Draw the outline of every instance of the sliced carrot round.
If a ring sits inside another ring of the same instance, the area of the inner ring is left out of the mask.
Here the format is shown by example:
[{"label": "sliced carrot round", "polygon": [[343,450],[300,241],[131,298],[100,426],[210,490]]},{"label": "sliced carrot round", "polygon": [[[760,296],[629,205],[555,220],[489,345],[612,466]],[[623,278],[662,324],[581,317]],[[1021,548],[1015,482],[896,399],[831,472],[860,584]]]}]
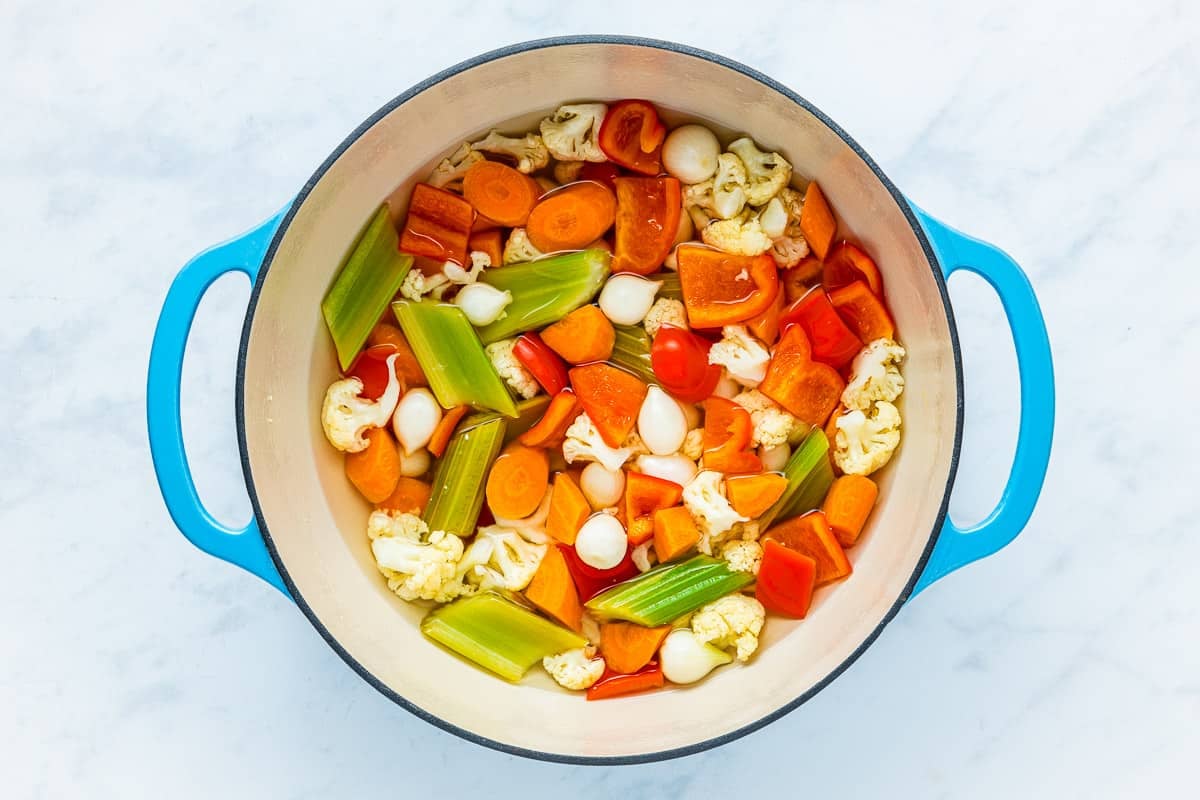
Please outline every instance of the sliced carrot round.
[{"label": "sliced carrot round", "polygon": [[540,187],[529,177],[507,165],[490,161],[479,161],[470,167],[464,176],[463,189],[464,197],[478,213],[503,226],[519,226],[525,224],[541,193]]},{"label": "sliced carrot round", "polygon": [[602,236],[614,223],[617,202],[611,190],[599,183],[585,181],[567,185],[540,200],[530,213],[526,225],[527,235],[534,246],[544,253],[581,249]]}]

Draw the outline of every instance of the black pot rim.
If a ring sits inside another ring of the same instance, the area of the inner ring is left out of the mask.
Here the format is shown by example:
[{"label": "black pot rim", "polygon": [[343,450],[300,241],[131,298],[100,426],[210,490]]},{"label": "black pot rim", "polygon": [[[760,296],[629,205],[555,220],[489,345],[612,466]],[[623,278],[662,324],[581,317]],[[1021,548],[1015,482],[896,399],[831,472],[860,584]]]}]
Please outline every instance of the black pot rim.
[{"label": "black pot rim", "polygon": [[[579,765],[614,765],[651,763],[695,754],[733,741],[761,728],[796,709],[840,676],[875,641],[908,599],[939,538],[947,513],[960,455],[963,418],[963,382],[960,346],[945,281],[937,256],[907,200],[859,144],[825,114],[790,89],[754,69],[720,55],[686,45],[655,39],[617,35],[576,35],[545,38],[510,45],[470,58],[427,78],[390,101],[359,125],[312,174],[288,209],[269,246],[252,290],[242,332],[237,365],[235,411],[240,455],[246,487],[257,522],[268,551],[294,601],[323,639],[361,678],[390,700],[418,717],[458,737],[501,752],[542,761]],[[710,61],[747,76],[785,96],[815,116],[846,143],[877,176],[908,221],[923,250],[939,290],[947,317],[955,368],[957,394],[955,436],[947,480],[939,510],[922,556],[903,590],[878,625],[849,656],[821,680],[798,697],[752,723],[738,729],[688,746],[640,754],[619,756],[581,756],[523,748],[485,737],[437,717],[398,694],[358,662],[334,637],[309,606],[278,553],[258,499],[248,457],[244,408],[245,363],[251,328],[260,293],[279,244],[295,214],[309,194],[341,154],[380,119],[416,95],[453,76],[490,61],[533,50],[585,44],[607,44],[644,47],[674,52]]]}]

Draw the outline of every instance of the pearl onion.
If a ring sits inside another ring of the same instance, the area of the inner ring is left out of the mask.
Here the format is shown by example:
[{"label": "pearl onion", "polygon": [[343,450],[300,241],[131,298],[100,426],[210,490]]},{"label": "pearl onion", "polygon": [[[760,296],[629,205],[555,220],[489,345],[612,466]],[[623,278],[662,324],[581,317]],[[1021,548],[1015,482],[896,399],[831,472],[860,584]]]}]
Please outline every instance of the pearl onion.
[{"label": "pearl onion", "polygon": [[657,455],[668,455],[680,450],[688,431],[687,419],[678,402],[657,386],[650,386],[646,397],[640,409],[638,419],[638,430],[641,437],[651,452]]},{"label": "pearl onion", "polygon": [[695,404],[679,401],[679,404],[683,412],[689,430],[700,427],[701,419],[701,411]]},{"label": "pearl onion", "polygon": [[597,462],[591,462],[583,470],[580,480],[581,489],[594,510],[614,506],[620,501],[624,491],[625,479],[624,472],[620,469],[610,470]]},{"label": "pearl onion", "polygon": [[493,323],[504,315],[504,310],[513,300],[512,294],[484,283],[472,283],[462,287],[453,301],[473,325],[480,327]]},{"label": "pearl onion", "polygon": [[646,315],[653,303],[657,292],[662,284],[658,281],[651,281],[634,274],[622,273],[609,278],[599,296],[598,304],[603,313],[615,324],[628,326],[639,324]]},{"label": "pearl onion", "polygon": [[681,454],[671,455],[642,455],[638,457],[637,465],[641,472],[647,475],[676,483],[681,486],[685,486],[697,473],[697,466],[692,460]]},{"label": "pearl onion", "polygon": [[731,655],[707,643],[701,641],[690,629],[682,628],[671,631],[666,638],[660,648],[659,659],[665,677],[673,683],[680,684],[693,683],[703,678],[718,666],[729,663],[732,659]]},{"label": "pearl onion", "polygon": [[721,376],[713,392],[713,395],[727,399],[731,399],[739,394],[742,388],[733,378],[727,369],[723,369]]},{"label": "pearl onion", "polygon": [[402,476],[409,477],[421,477],[429,470],[431,463],[431,456],[427,449],[421,448],[409,453],[405,453],[401,449],[400,460],[400,471]]},{"label": "pearl onion", "polygon": [[675,129],[665,139],[662,151],[662,159],[665,171],[687,184],[699,183],[712,177],[717,170],[720,145],[714,133],[703,126],[696,124],[688,124]]},{"label": "pearl onion", "polygon": [[790,448],[786,443],[769,448],[759,448],[759,455],[763,465],[763,470],[780,472],[784,469],[790,456]]},{"label": "pearl onion", "polygon": [[624,558],[628,543],[626,532],[620,522],[611,514],[599,513],[590,517],[579,530],[574,546],[577,554],[584,563],[596,569],[610,569],[618,565]]},{"label": "pearl onion", "polygon": [[402,445],[404,452],[410,453],[426,446],[442,416],[442,410],[431,392],[425,388],[415,388],[406,393],[400,400],[392,419],[394,433]]}]

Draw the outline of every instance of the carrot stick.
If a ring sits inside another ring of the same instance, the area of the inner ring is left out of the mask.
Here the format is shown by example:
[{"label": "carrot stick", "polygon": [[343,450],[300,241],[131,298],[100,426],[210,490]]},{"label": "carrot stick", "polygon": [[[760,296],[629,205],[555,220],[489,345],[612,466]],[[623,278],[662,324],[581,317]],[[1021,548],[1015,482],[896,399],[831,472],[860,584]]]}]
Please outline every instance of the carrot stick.
[{"label": "carrot stick", "polygon": [[376,505],[379,509],[390,510],[415,514],[419,516],[423,514],[430,498],[432,489],[430,484],[415,478],[400,476],[395,489],[390,496]]},{"label": "carrot stick", "polygon": [[544,253],[580,249],[601,236],[613,225],[617,203],[612,192],[600,183],[580,182],[551,193],[539,201],[529,214],[525,230],[534,246]]},{"label": "carrot stick", "polygon": [[577,416],[578,401],[574,393],[568,390],[562,390],[554,396],[541,419],[517,438],[520,443],[530,447],[540,447],[557,448],[562,444],[566,430]]},{"label": "carrot stick", "polygon": [[391,433],[386,428],[371,428],[364,433],[369,443],[366,449],[356,453],[346,453],[344,466],[347,477],[359,492],[370,502],[379,503],[387,499],[394,491],[400,476],[401,465],[397,445]]},{"label": "carrot stick", "polygon": [[679,557],[696,545],[700,537],[699,531],[691,514],[682,505],[657,511],[653,514],[654,538],[654,549],[659,562],[664,563]]},{"label": "carrot stick", "polygon": [[841,547],[850,547],[855,544],[875,504],[878,494],[878,487],[869,477],[857,475],[843,475],[834,481],[823,503],[822,510]]},{"label": "carrot stick", "polygon": [[541,188],[532,179],[507,165],[492,161],[478,161],[465,172],[463,184],[463,196],[478,213],[503,226],[512,227],[524,225],[541,193]]},{"label": "carrot stick", "polygon": [[811,181],[805,195],[800,221],[801,232],[812,250],[820,260],[824,260],[833,242],[837,228],[837,221],[822,191],[816,181]]},{"label": "carrot stick", "polygon": [[399,243],[399,251],[417,256],[425,256],[441,262],[448,260],[465,263],[468,237],[475,215],[470,204],[456,194],[424,183],[418,183],[413,189]]},{"label": "carrot stick", "polygon": [[518,520],[530,515],[536,510],[545,495],[549,476],[549,462],[545,450],[526,446],[519,443],[513,443],[504,449],[491,468],[486,485],[486,495],[489,507],[495,516]]},{"label": "carrot stick", "polygon": [[427,448],[433,457],[441,457],[447,447],[456,427],[469,410],[467,405],[459,405],[445,412],[442,418],[434,430]]},{"label": "carrot stick", "polygon": [[615,340],[615,330],[611,322],[596,305],[584,305],[568,314],[560,320],[544,329],[540,334],[543,342],[569,363],[574,365],[607,360],[612,353]]},{"label": "carrot stick", "polygon": [[468,241],[468,251],[481,251],[487,254],[492,266],[500,266],[502,259],[502,248],[501,233],[499,229],[492,229],[483,231],[472,233]]},{"label": "carrot stick", "polygon": [[576,478],[566,472],[560,472],[555,477],[552,491],[551,502],[546,523],[546,534],[564,544],[573,546],[578,532],[592,512],[590,505],[580,489]]},{"label": "carrot stick", "polygon": [[649,628],[629,622],[612,622],[600,624],[600,637],[599,650],[605,660],[607,667],[614,672],[626,674],[635,673],[651,661],[666,637],[672,629],[671,625]]},{"label": "carrot stick", "polygon": [[582,609],[577,591],[565,558],[558,546],[549,546],[532,580],[524,593],[527,600],[552,617],[573,630],[580,631],[582,626]]},{"label": "carrot stick", "polygon": [[756,475],[741,475],[727,477],[726,488],[729,502],[737,513],[752,519],[759,517],[778,500],[788,485],[788,478],[777,473],[765,473]]}]

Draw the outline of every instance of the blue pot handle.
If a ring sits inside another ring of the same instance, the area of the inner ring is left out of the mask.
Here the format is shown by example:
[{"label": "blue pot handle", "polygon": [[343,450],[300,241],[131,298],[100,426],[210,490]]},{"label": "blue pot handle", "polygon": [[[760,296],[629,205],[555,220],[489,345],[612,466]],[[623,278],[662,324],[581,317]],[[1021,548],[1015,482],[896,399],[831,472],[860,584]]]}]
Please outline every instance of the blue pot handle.
[{"label": "blue pot handle", "polygon": [[913,596],[951,571],[998,551],[1012,541],[1028,522],[1042,487],[1050,455],[1054,420],[1054,380],[1050,346],[1045,325],[1033,288],[1019,266],[1000,249],[950,228],[914,206],[913,207],[937,253],[946,278],[961,268],[975,273],[985,279],[998,294],[1013,335],[1018,365],[1021,409],[1017,445],[1010,476],[997,505],[985,519],[970,528],[960,528],[948,517],[926,566],[913,591]]},{"label": "blue pot handle", "polygon": [[150,354],[147,390],[147,421],[151,453],[161,493],[170,514],[180,531],[201,550],[246,569],[287,594],[282,580],[270,557],[255,520],[240,529],[228,528],[216,520],[203,506],[192,479],[183,442],[180,414],[180,389],[183,358],[188,336],[198,304],[211,284],[227,272],[240,271],[254,282],[270,242],[283,217],[282,212],[243,235],[201,253],[185,265],[172,283],[161,310]]}]

